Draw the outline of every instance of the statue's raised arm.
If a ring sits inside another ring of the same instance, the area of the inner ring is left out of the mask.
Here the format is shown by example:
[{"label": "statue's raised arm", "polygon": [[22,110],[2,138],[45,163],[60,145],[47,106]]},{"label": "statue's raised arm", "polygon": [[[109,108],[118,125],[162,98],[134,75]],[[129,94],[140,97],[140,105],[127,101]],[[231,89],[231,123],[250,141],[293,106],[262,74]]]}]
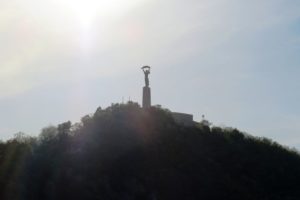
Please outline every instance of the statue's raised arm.
[{"label": "statue's raised arm", "polygon": [[142,69],[145,75],[145,83],[146,87],[149,87],[149,81],[150,67],[149,66],[146,66],[142,67]]}]

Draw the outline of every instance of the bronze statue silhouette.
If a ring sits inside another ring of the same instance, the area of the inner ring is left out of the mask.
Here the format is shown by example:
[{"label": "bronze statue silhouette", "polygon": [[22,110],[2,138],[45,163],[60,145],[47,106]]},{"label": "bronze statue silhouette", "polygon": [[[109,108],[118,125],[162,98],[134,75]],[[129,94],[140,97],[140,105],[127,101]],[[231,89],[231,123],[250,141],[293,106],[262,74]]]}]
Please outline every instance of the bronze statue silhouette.
[{"label": "bronze statue silhouette", "polygon": [[150,67],[149,66],[146,66],[142,67],[142,69],[145,75],[145,83],[146,87],[149,87],[149,81]]}]

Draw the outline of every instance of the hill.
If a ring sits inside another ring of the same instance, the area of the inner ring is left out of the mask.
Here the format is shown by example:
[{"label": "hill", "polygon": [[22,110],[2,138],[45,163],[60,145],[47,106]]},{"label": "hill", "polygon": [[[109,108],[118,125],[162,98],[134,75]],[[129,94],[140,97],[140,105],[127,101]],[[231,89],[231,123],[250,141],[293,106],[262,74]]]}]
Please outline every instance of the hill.
[{"label": "hill", "polygon": [[300,158],[299,154],[267,139],[253,137],[234,129],[224,129],[217,127],[210,128],[199,124],[194,127],[186,127],[175,123],[169,111],[154,107],[147,109],[143,109],[136,103],[116,104],[104,109],[98,108],[94,114],[83,117],[81,122],[73,125],[69,121],[56,126],[45,127],[38,138],[26,136],[20,133],[13,139],[0,143],[0,200],[35,200],[80,199],[89,200],[96,199],[113,200],[117,199],[128,200],[143,199],[148,200],[186,199],[191,200],[195,199],[258,200],[296,200],[300,199]]}]

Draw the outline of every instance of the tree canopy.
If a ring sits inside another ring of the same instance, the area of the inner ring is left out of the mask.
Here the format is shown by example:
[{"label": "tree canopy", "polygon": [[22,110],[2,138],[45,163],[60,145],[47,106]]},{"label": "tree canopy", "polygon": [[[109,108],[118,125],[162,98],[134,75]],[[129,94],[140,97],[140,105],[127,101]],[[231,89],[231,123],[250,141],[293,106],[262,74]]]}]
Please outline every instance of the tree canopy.
[{"label": "tree canopy", "polygon": [[37,138],[18,133],[16,137],[6,142],[0,142],[0,199],[9,200],[24,200],[81,199],[90,200],[95,199],[114,200],[120,199],[124,200],[145,199],[153,200],[180,199],[223,199],[250,200],[254,199],[291,200],[300,198],[300,157],[297,152],[284,147],[266,138],[258,138],[243,133],[236,129],[229,129],[217,127],[208,127],[198,123],[193,127],[188,127],[178,124],[173,120],[170,111],[155,107],[143,109],[136,103],[130,102],[126,104],[114,104],[106,109],[98,108],[94,114],[84,116],[80,123],[72,124],[68,122],[44,128]]}]

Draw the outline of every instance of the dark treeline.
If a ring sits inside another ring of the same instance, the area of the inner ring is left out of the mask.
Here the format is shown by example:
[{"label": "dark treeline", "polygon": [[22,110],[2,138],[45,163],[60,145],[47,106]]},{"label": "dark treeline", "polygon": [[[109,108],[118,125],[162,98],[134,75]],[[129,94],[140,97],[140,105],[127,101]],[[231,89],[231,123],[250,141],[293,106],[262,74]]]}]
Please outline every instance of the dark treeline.
[{"label": "dark treeline", "polygon": [[253,137],[242,133],[235,129],[227,129],[215,127],[211,128],[199,124],[194,127],[186,127],[176,124],[168,111],[155,107],[145,110],[135,103],[129,103],[125,105],[116,104],[104,109],[98,108],[94,114],[83,117],[81,122],[73,125],[69,122],[63,123],[56,127],[50,126],[43,129],[37,138],[26,136],[20,132],[14,139],[0,143],[0,200],[43,200],[74,199],[90,200],[94,199],[111,200],[171,200],[178,199],[197,200],[201,199],[232,200],[300,200],[300,157],[298,153],[283,147],[267,139]]}]

